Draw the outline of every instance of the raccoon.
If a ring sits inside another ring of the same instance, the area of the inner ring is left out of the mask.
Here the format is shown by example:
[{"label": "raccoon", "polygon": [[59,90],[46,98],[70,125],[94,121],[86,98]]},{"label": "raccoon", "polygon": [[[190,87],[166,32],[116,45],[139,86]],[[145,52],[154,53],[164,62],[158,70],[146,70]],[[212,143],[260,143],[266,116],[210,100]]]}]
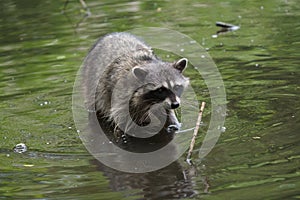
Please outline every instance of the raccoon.
[{"label": "raccoon", "polygon": [[[85,102],[88,109],[97,113],[101,118],[106,119],[111,122],[115,128],[115,137],[119,138],[125,134],[129,134],[136,137],[149,137],[156,133],[157,127],[167,130],[167,132],[174,132],[180,128],[180,124],[175,114],[174,110],[180,106],[180,96],[189,83],[189,79],[182,74],[186,68],[188,63],[187,59],[183,58],[173,63],[165,62],[160,59],[154,54],[152,49],[144,41],[131,34],[122,32],[109,34],[99,39],[89,52],[83,64],[83,77]],[[147,130],[144,136],[143,130]],[[150,132],[154,130],[154,134]]]}]

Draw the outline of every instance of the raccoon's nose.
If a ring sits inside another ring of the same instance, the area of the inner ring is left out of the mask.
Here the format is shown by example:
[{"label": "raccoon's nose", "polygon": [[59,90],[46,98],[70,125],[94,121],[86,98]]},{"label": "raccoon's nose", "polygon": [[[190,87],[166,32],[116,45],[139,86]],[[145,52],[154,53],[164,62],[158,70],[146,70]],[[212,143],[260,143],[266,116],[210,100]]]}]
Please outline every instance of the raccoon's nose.
[{"label": "raccoon's nose", "polygon": [[175,109],[179,107],[180,104],[177,102],[172,102],[171,107],[171,109]]}]

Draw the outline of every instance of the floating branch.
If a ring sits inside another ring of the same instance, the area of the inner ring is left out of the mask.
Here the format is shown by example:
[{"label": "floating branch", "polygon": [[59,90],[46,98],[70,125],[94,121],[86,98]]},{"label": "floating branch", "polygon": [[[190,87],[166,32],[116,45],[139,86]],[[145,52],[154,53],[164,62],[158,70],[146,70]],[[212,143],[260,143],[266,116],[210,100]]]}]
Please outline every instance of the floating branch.
[{"label": "floating branch", "polygon": [[186,160],[186,162],[190,165],[192,165],[191,158],[192,153],[195,143],[198,132],[202,118],[202,114],[204,110],[205,104],[205,102],[202,102],[201,107],[199,112],[198,117],[195,128],[193,134],[192,140],[191,141],[190,146]]},{"label": "floating branch", "polygon": [[240,27],[240,26],[230,24],[222,22],[216,22],[216,26],[221,27],[221,28],[218,32],[217,30],[217,35],[221,33],[225,33],[231,31],[235,31],[241,28]]}]

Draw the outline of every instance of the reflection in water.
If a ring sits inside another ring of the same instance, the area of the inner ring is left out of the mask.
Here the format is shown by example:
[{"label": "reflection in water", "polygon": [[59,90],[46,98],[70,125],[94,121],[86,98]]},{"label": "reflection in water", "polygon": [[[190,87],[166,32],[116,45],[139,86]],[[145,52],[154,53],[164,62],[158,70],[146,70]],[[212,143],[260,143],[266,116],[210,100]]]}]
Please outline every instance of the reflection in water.
[{"label": "reflection in water", "polygon": [[[111,122],[106,118],[97,114],[97,120],[93,122],[93,116],[92,118],[93,113],[92,112],[89,116],[89,120],[91,128],[94,129],[92,133],[101,134],[99,130],[97,125],[95,125],[95,123],[99,124],[104,133],[109,140],[119,147],[127,151],[139,153],[143,153],[152,152],[157,150],[163,147],[169,143],[173,138],[175,134],[175,131],[167,131],[166,127],[165,127],[158,133],[153,135],[153,136],[145,138],[135,137],[128,134],[124,134],[126,138],[120,138],[120,139],[115,137],[115,131],[113,127],[111,126]],[[172,148],[171,149],[171,150],[176,151],[176,147]]]},{"label": "reflection in water", "polygon": [[[192,179],[198,174],[195,167],[186,165],[186,170],[180,162],[176,161],[161,169],[146,173],[128,173],[119,171],[106,166],[97,160],[93,160],[92,163],[96,165],[99,170],[103,172],[105,176],[107,176],[110,182],[109,185],[115,191],[124,192],[125,197],[126,195],[132,196],[134,194],[128,194],[128,191],[139,189],[136,195],[140,195],[145,199],[177,199],[193,197],[199,193],[194,189],[195,183]],[[136,138],[136,141],[131,139],[131,142],[124,144],[115,142],[116,145],[128,151],[137,152],[146,152],[153,151],[162,147],[166,143],[146,139],[140,138]],[[104,133],[109,137],[113,130],[109,130],[111,127],[103,120],[99,119],[95,122],[90,118],[91,128],[96,128],[92,123],[99,123],[104,130]],[[132,162],[136,162],[130,157],[125,155],[120,156],[116,155],[110,157],[111,161],[109,162],[115,162],[121,165],[126,165],[126,159],[130,159]],[[176,146],[174,144],[168,154],[170,157],[174,156],[174,152],[176,152]],[[92,129],[94,134],[104,134],[99,132],[99,130]],[[102,155],[106,157],[110,155]],[[168,133],[161,133],[166,134]]]},{"label": "reflection in water", "polygon": [[[183,169],[179,162],[175,162],[164,168],[157,171],[147,173],[135,174],[121,172],[107,167],[98,161],[93,159],[92,163],[96,165],[99,170],[103,172],[105,176],[107,176],[110,182],[109,184],[111,188],[115,191],[123,192],[125,196],[126,195],[141,195],[143,198],[140,199],[179,199],[191,197],[195,197],[198,193],[195,189],[195,183],[193,179],[196,175],[196,168]],[[137,194],[128,194],[128,191],[136,190],[134,189],[138,189]]]}]

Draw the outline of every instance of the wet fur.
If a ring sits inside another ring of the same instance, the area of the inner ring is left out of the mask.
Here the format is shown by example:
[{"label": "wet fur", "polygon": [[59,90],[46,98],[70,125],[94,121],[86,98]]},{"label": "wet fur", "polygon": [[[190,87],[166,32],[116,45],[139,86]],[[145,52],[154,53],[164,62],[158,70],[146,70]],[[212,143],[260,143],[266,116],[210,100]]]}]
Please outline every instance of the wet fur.
[{"label": "wet fur", "polygon": [[[100,39],[90,51],[84,62],[83,70],[85,101],[86,105],[89,110],[97,112],[99,116],[109,120],[115,128],[115,132],[119,132],[118,127],[128,127],[127,119],[132,118],[135,123],[141,126],[144,126],[150,123],[149,113],[149,109],[158,102],[150,96],[151,92],[162,87],[162,83],[170,79],[179,82],[185,88],[188,83],[188,79],[183,76],[181,71],[175,68],[175,63],[162,62],[153,52],[152,49],[143,42],[132,35],[125,33],[113,33]],[[173,110],[169,108],[155,111],[167,117],[166,128],[170,125],[178,125],[178,121]],[[143,71],[147,71],[147,75],[144,82],[150,82],[153,84],[141,84],[138,88],[139,80],[139,76],[143,76]],[[137,66],[144,70],[138,70],[133,73],[134,68]],[[124,133],[121,132],[116,134],[117,138]],[[116,103],[112,107],[111,103],[112,101]],[[129,109],[129,117],[127,110]]]}]

